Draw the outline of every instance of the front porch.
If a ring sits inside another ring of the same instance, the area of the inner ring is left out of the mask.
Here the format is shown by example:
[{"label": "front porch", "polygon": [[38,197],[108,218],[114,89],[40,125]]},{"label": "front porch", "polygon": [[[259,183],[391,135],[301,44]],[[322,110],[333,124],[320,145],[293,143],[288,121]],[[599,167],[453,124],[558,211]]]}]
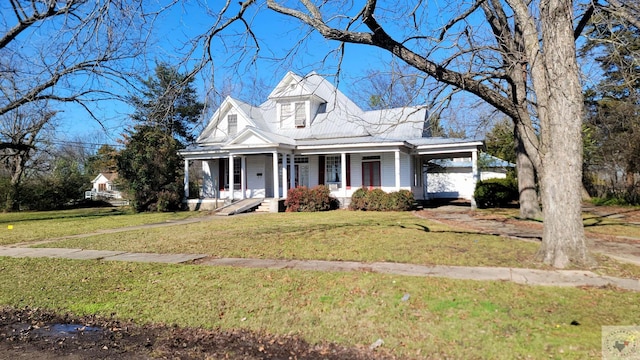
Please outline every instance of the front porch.
[{"label": "front porch", "polygon": [[[478,178],[478,143],[436,148],[410,147],[406,142],[373,146],[362,146],[356,149],[336,149],[298,146],[295,152],[291,149],[267,152],[251,151],[224,151],[196,153],[192,151],[182,153],[185,157],[185,179],[184,183],[185,201],[191,210],[216,210],[240,200],[257,198],[272,199],[276,205],[268,206],[269,211],[278,212],[284,209],[282,204],[287,197],[287,190],[300,186],[313,187],[321,184],[329,187],[332,196],[338,199],[342,207],[347,207],[354,192],[363,187],[371,189],[378,188],[386,192],[405,190],[412,191],[416,200],[429,200],[427,162],[435,158],[468,157],[472,159],[474,175],[472,179],[474,185]],[[198,180],[200,187],[197,194],[190,196],[189,179],[189,163],[195,160],[201,161],[202,174]]]}]

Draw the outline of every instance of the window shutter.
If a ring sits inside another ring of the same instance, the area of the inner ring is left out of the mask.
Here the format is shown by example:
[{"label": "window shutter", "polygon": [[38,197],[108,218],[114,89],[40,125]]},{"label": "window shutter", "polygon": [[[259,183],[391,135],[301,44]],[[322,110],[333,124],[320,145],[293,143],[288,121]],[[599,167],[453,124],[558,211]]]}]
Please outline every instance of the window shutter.
[{"label": "window shutter", "polygon": [[319,175],[318,184],[320,185],[324,185],[325,183],[325,157],[324,155],[320,155],[319,158]]},{"label": "window shutter", "polygon": [[225,177],[225,168],[226,168],[225,164],[224,159],[220,158],[221,159],[218,159],[219,168],[218,175],[218,181],[219,189],[220,191],[224,191]]},{"label": "window shutter", "polygon": [[295,126],[298,127],[303,127],[305,126],[306,114],[305,103],[299,102],[295,104]]},{"label": "window shutter", "polygon": [[346,154],[346,186],[349,187],[351,186],[351,165],[350,154]]}]

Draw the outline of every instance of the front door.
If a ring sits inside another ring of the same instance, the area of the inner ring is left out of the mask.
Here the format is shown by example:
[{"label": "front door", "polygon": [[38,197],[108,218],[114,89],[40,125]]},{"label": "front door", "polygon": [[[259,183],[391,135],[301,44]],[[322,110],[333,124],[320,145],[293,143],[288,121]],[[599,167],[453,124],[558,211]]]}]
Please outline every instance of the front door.
[{"label": "front door", "polygon": [[380,165],[380,161],[373,161],[369,162],[362,162],[362,171],[363,187],[370,188],[378,188],[381,186]]},{"label": "front door", "polygon": [[295,187],[303,186],[308,187],[309,187],[309,165],[307,164],[295,164]]}]

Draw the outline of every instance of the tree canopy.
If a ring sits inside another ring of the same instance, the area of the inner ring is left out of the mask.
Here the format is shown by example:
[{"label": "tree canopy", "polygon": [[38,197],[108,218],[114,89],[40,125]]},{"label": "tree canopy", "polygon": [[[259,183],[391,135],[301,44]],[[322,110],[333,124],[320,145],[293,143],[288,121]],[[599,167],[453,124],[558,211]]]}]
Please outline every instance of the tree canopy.
[{"label": "tree canopy", "polygon": [[204,105],[198,99],[198,95],[193,83],[195,79],[192,75],[181,73],[178,69],[167,64],[161,62],[156,65],[153,76],[141,80],[142,87],[140,95],[132,95],[129,100],[136,110],[132,116],[133,120],[142,124],[155,127],[183,142],[189,143],[194,141],[193,128],[201,118]]},{"label": "tree canopy", "polygon": [[640,202],[640,188],[636,188],[636,176],[640,171],[640,61],[640,29],[628,27],[618,18],[608,13],[600,13],[586,29],[587,41],[581,49],[582,54],[594,54],[594,59],[602,71],[601,79],[586,91],[587,116],[586,125],[590,140],[593,144],[586,168],[598,179],[590,185],[599,184],[599,189],[593,189],[597,196],[615,196],[629,199],[633,202]]},{"label": "tree canopy", "polygon": [[182,174],[180,170],[183,162],[177,151],[182,147],[175,138],[158,127],[147,125],[139,125],[127,140],[125,148],[117,156],[118,171],[120,178],[124,183],[123,189],[127,192],[133,207],[137,211],[149,211],[157,210],[162,211],[177,210],[180,206],[182,198]]}]

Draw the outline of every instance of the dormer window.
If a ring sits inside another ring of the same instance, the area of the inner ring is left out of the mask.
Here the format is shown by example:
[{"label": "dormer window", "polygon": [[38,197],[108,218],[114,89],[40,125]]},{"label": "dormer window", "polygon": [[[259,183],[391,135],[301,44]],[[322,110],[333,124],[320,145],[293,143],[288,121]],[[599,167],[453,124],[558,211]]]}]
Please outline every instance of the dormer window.
[{"label": "dormer window", "polygon": [[281,124],[285,122],[292,114],[292,110],[291,103],[282,103],[281,105],[281,109],[280,118]]},{"label": "dormer window", "polygon": [[296,104],[295,102],[295,126],[298,127],[305,127],[306,121],[306,114],[305,103],[301,102],[297,102]]},{"label": "dormer window", "polygon": [[296,127],[297,128],[305,127],[307,122],[307,103],[303,101],[296,102],[283,102],[279,104],[280,110],[279,118],[280,122],[280,127],[284,129]]},{"label": "dormer window", "polygon": [[237,131],[237,115],[235,114],[231,114],[227,116],[228,126],[228,136],[232,136],[236,135]]}]

